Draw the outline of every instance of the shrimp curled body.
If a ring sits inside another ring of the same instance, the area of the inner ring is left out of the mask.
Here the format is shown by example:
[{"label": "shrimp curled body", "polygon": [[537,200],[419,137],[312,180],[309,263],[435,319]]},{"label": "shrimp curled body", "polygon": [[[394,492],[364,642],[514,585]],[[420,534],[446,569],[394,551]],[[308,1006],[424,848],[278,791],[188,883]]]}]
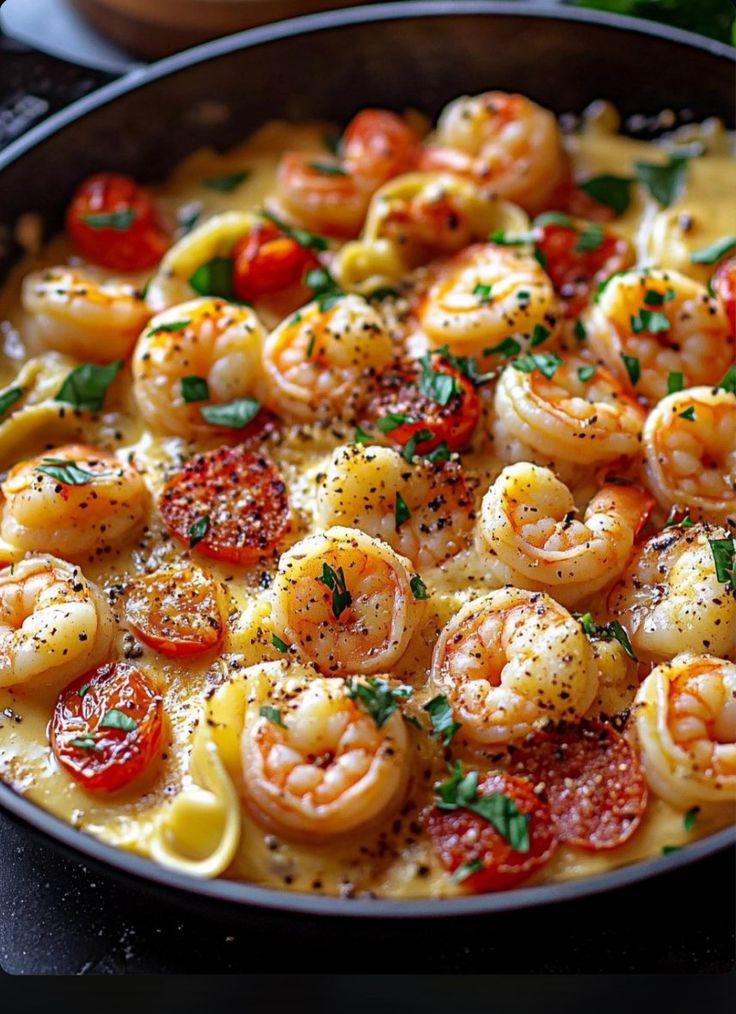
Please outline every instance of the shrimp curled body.
[{"label": "shrimp curled body", "polygon": [[104,363],[127,358],[141,329],[149,318],[150,311],[141,293],[131,284],[113,280],[99,281],[80,269],[69,267],[53,267],[26,275],[22,289],[22,304],[30,318],[25,334],[30,351],[36,354],[49,350],[61,352],[79,360]]},{"label": "shrimp curled body", "polygon": [[503,588],[465,604],[443,629],[434,650],[430,677],[435,687],[447,697],[467,739],[480,744],[509,742],[521,738],[545,719],[573,718],[582,714],[589,708],[597,692],[598,672],[589,644],[578,622],[560,605],[544,593],[535,593],[515,588]]},{"label": "shrimp curled body", "polygon": [[114,627],[109,605],[100,590],[85,578],[78,567],[51,556],[30,556],[0,573],[0,687],[32,684],[61,686],[104,661],[111,650]]},{"label": "shrimp curled body", "polygon": [[703,803],[733,803],[736,799],[736,665],[711,655],[699,655],[685,652],[655,668],[640,686],[634,706],[635,732],[641,749],[642,765],[650,786],[660,797],[683,809]]},{"label": "shrimp curled body", "polygon": [[521,462],[504,468],[483,499],[478,533],[480,544],[493,553],[500,564],[499,578],[523,585],[530,584],[532,588],[549,590],[566,605],[574,604],[609,584],[623,571],[631,555],[637,530],[645,520],[652,503],[651,499],[639,488],[613,485],[604,486],[588,504],[583,520],[575,520],[576,507],[569,489],[549,470],[530,463]]},{"label": "shrimp curled body", "polygon": [[[284,663],[253,666],[249,674],[249,698],[241,740],[243,791],[246,807],[261,824],[289,839],[319,841],[374,822],[400,804],[407,784],[408,738],[403,719],[397,709],[380,727],[348,694],[349,688],[344,678],[319,676],[306,666]],[[269,718],[264,716],[263,708],[275,709]]]},{"label": "shrimp curled body", "polygon": [[[143,418],[154,431],[163,435],[175,435],[191,440],[204,439],[216,430],[200,413],[204,405],[228,402],[246,397],[261,401],[266,391],[261,359],[265,333],[253,310],[204,296],[175,306],[153,318],[137,343],[132,365],[135,397]],[[187,392],[186,381],[205,380],[207,390],[193,400]]]},{"label": "shrimp curled body", "polygon": [[[49,451],[47,455],[19,463],[10,472],[0,488],[4,498],[0,515],[0,536],[12,545],[27,552],[53,552],[74,560],[90,552],[99,554],[124,541],[142,524],[150,500],[143,477],[132,464],[122,463],[116,456],[87,445],[71,444]],[[65,482],[63,468],[72,466],[79,481]]]},{"label": "shrimp curled body", "polygon": [[327,674],[374,673],[391,670],[403,655],[423,613],[423,602],[415,598],[411,585],[412,571],[409,561],[395,553],[387,544],[356,529],[337,526],[305,538],[281,556],[278,571],[272,589],[272,621],[279,638],[298,646],[300,653]]}]

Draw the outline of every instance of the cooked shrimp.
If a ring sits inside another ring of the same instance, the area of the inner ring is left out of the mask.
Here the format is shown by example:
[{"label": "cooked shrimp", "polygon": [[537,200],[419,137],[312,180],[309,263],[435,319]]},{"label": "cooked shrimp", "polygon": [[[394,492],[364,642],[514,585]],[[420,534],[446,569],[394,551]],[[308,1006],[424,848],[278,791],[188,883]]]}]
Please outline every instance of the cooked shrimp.
[{"label": "cooked shrimp", "polygon": [[23,334],[29,350],[36,354],[49,350],[61,352],[83,361],[106,363],[125,358],[129,355],[142,328],[150,316],[150,311],[141,293],[131,284],[114,280],[99,281],[79,268],[60,266],[31,273],[23,280],[22,303],[30,318]]},{"label": "cooked shrimp", "polygon": [[411,564],[383,542],[356,529],[337,526],[303,539],[281,556],[272,591],[272,623],[279,637],[287,643],[295,643],[301,654],[326,673],[374,673],[391,670],[404,654],[422,616],[424,603],[414,596]]},{"label": "cooked shrimp", "polygon": [[417,566],[433,566],[457,553],[467,543],[475,516],[472,497],[465,482],[461,466],[455,461],[440,463],[418,460],[409,465],[395,449],[376,446],[347,445],[336,449],[328,467],[318,478],[315,519],[320,526],[341,525],[357,528],[374,537],[382,539]]},{"label": "cooked shrimp", "polygon": [[419,322],[432,346],[448,345],[454,354],[477,356],[486,368],[496,352],[495,361],[501,361],[501,343],[510,338],[529,337],[542,327],[547,336],[546,348],[552,344],[551,338],[558,321],[556,297],[550,280],[534,257],[515,248],[489,244],[475,244],[445,261],[418,309]]},{"label": "cooked shrimp", "polygon": [[608,640],[592,637],[589,643],[598,672],[598,689],[595,699],[586,712],[587,716],[594,718],[610,718],[624,711],[631,706],[639,685],[638,665],[636,661],[629,656],[620,642],[614,639]]},{"label": "cooked shrimp", "polygon": [[367,109],[360,112],[347,126],[341,142],[342,161],[298,152],[288,152],[282,157],[277,174],[277,201],[288,216],[309,229],[335,236],[348,237],[356,235],[363,221],[373,192],[389,179],[411,168],[416,160],[419,138],[415,131],[397,115],[383,110]]},{"label": "cooked shrimp", "polygon": [[508,365],[503,371],[495,391],[495,419],[493,429],[496,451],[503,460],[518,461],[521,453],[519,444],[555,461],[585,464],[596,464],[638,454],[645,412],[609,371],[571,355],[560,363],[549,378],[536,368],[527,373]]},{"label": "cooked shrimp", "polygon": [[270,405],[288,418],[304,421],[349,417],[368,392],[372,378],[390,365],[393,357],[392,341],[379,313],[359,296],[349,295],[324,308],[317,302],[308,305],[277,327],[266,340],[263,356],[270,386]]},{"label": "cooked shrimp", "polygon": [[441,113],[435,134],[419,161],[422,169],[454,172],[472,178],[495,194],[520,205],[533,215],[547,207],[555,192],[568,177],[569,171],[559,126],[554,114],[521,95],[491,91],[475,96],[462,96],[449,103]]},{"label": "cooked shrimp", "polygon": [[[685,387],[716,384],[734,361],[734,341],[725,312],[717,299],[710,296],[704,286],[675,271],[648,269],[628,271],[612,277],[598,297],[582,317],[587,334],[589,347],[622,382],[634,388],[637,393],[653,402],[667,395],[669,373],[681,373]],[[641,376],[634,386],[624,356],[637,361]]]},{"label": "cooked shrimp", "polygon": [[430,675],[434,686],[447,697],[467,739],[481,744],[504,743],[522,738],[536,725],[547,719],[573,718],[585,713],[595,697],[598,680],[597,669],[587,640],[578,622],[560,605],[543,592],[534,593],[516,588],[503,588],[465,604],[443,629],[434,650]]},{"label": "cooked shrimp", "polygon": [[12,469],[0,487],[4,498],[0,520],[0,535],[10,544],[28,552],[53,552],[75,560],[87,554],[102,555],[125,541],[143,522],[149,499],[144,479],[132,464],[122,463],[116,456],[87,445],[71,444],[51,450],[45,455],[19,463]]},{"label": "cooked shrimp", "polygon": [[556,598],[568,605],[576,603],[609,584],[624,570],[633,550],[635,536],[646,520],[653,504],[651,498],[637,487],[606,485],[590,500],[582,521],[575,519],[576,505],[569,490],[549,469],[521,461],[504,469],[483,498],[479,527],[479,540],[510,573],[512,582],[553,591]]},{"label": "cooked shrimp", "polygon": [[643,770],[652,790],[662,798],[682,809],[705,803],[733,803],[736,799],[736,665],[712,655],[685,652],[656,667],[641,684],[634,707],[635,731],[640,747]]},{"label": "cooked shrimp", "polygon": [[728,517],[736,518],[736,394],[719,389],[696,387],[666,397],[653,408],[644,427],[644,445],[647,475],[651,489],[661,503],[668,508],[675,505],[689,509],[694,516],[716,522],[725,522]]},{"label": "cooked shrimp", "polygon": [[273,663],[254,666],[248,672],[249,695],[241,741],[242,757],[242,789],[246,805],[256,819],[274,832],[290,839],[315,841],[356,829],[390,812],[400,803],[406,787],[408,768],[408,736],[399,709],[395,710],[380,727],[350,694],[353,683],[338,677],[324,678],[302,664]]},{"label": "cooked shrimp", "polygon": [[[142,416],[152,430],[162,435],[175,435],[191,440],[204,439],[221,428],[206,421],[201,412],[204,406],[246,398],[262,401],[265,393],[265,379],[261,360],[265,333],[253,309],[204,296],[173,307],[154,317],[141,335],[136,347],[132,364],[135,397]],[[192,394],[187,386],[198,382],[201,389]]]},{"label": "cooked shrimp", "polygon": [[96,586],[86,579],[78,567],[52,556],[30,556],[0,572],[0,687],[28,685],[64,685],[108,658],[113,638],[113,620],[107,600]]},{"label": "cooked shrimp", "polygon": [[708,525],[698,524],[691,527],[669,527],[654,536],[639,549],[617,585],[611,591],[608,601],[609,613],[625,626],[636,655],[643,661],[658,662],[670,659],[676,653],[694,649],[731,657],[736,646],[736,598],[718,581],[710,540],[730,538],[730,531]]}]

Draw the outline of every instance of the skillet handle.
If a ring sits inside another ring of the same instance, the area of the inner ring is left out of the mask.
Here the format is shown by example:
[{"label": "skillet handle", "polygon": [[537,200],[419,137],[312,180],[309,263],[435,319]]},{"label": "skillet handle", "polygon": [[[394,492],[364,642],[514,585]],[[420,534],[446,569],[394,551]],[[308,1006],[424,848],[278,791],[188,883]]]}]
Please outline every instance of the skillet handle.
[{"label": "skillet handle", "polygon": [[70,103],[115,78],[115,74],[79,66],[31,49],[24,44],[0,35],[0,150],[27,130]]}]

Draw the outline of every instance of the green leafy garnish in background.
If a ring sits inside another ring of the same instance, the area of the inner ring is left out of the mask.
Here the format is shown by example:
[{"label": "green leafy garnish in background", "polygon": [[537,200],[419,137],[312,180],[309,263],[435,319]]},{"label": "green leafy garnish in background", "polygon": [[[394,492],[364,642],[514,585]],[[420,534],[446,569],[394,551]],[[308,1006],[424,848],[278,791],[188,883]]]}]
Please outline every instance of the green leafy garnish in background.
[{"label": "green leafy garnish in background", "polygon": [[736,16],[732,5],[724,0],[576,0],[576,5],[584,7],[640,17],[662,22],[678,28],[702,34],[736,46]]}]

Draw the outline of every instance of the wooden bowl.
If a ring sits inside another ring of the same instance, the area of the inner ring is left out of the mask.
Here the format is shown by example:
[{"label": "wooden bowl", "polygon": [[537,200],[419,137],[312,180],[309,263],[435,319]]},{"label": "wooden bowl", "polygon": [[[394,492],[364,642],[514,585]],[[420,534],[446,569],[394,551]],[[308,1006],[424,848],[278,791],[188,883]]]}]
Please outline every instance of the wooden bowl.
[{"label": "wooden bowl", "polygon": [[372,0],[72,0],[73,5],[94,28],[133,53],[146,59],[157,59],[205,41],[251,27],[317,11],[357,5]]}]

